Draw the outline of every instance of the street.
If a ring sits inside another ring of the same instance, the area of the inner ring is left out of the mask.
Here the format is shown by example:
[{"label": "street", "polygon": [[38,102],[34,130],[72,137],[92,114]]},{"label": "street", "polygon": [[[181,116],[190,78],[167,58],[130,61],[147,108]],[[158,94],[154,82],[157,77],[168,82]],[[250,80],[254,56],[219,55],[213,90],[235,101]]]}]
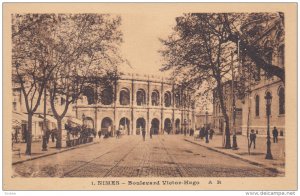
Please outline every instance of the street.
[{"label": "street", "polygon": [[142,141],[142,136],[123,136],[119,139],[113,138],[105,139],[101,139],[99,143],[84,147],[37,159],[14,165],[13,169],[15,173],[15,177],[254,177],[277,176],[278,174],[235,158],[231,157],[185,141],[183,135],[155,135],[152,140],[146,135],[146,141]]}]

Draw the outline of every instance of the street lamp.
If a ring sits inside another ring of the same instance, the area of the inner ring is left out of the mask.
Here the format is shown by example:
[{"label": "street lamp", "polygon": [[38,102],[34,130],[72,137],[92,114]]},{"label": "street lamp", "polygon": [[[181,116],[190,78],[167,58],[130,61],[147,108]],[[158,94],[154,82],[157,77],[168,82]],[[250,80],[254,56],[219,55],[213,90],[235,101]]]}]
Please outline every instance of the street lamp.
[{"label": "street lamp", "polygon": [[206,114],[205,112],[206,116],[206,127],[205,125],[206,132],[205,137],[206,139],[206,143],[209,143],[208,136],[208,112],[206,107]]},{"label": "street lamp", "polygon": [[271,152],[271,148],[270,133],[270,121],[271,107],[272,97],[270,92],[267,92],[266,97],[265,95],[266,102],[266,106],[267,122],[267,153],[265,159],[273,159]]}]

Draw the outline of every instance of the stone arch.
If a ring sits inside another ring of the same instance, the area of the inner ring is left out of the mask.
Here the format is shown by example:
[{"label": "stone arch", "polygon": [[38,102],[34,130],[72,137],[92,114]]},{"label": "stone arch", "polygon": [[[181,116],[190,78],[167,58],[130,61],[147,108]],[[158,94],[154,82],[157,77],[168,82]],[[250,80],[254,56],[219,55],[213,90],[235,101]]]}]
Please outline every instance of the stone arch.
[{"label": "stone arch", "polygon": [[101,103],[104,105],[111,105],[113,102],[113,88],[111,87],[106,87],[106,88],[102,90],[101,95]]},{"label": "stone arch", "polygon": [[112,129],[112,124],[113,126],[112,119],[108,117],[106,117],[102,119],[101,124],[101,130],[103,133],[110,132]]},{"label": "stone arch", "polygon": [[280,115],[285,114],[285,92],[284,87],[280,86],[278,89],[278,99],[279,97],[278,105],[279,103],[278,107],[279,105],[279,113]]},{"label": "stone arch", "polygon": [[146,105],[146,94],[145,90],[140,88],[140,89],[137,90],[136,95],[136,102],[138,106],[141,106]]},{"label": "stone arch", "polygon": [[128,118],[124,117],[120,119],[119,124],[119,129],[121,132],[121,133],[125,134],[130,135],[130,120]]},{"label": "stone arch", "polygon": [[146,128],[146,122],[144,118],[142,117],[141,117],[137,119],[136,122],[136,135],[140,135],[142,131],[144,131]]},{"label": "stone arch", "polygon": [[166,118],[164,121],[164,131],[168,133],[169,134],[172,130],[172,123],[170,118]]},{"label": "stone arch", "polygon": [[120,102],[120,105],[129,105],[130,103],[130,93],[129,89],[125,88],[122,88],[120,91],[120,100],[119,98]]},{"label": "stone arch", "polygon": [[160,122],[157,118],[153,118],[151,122],[151,129],[153,130],[153,134],[159,134],[159,128]]},{"label": "stone arch", "polygon": [[84,123],[87,127],[88,128],[94,128],[94,122],[93,118],[89,117],[85,117],[84,119]]},{"label": "stone arch", "polygon": [[88,86],[86,87],[85,87],[83,91],[83,95],[86,96],[88,104],[88,105],[95,104],[97,99],[96,96],[97,96],[93,88],[89,86]]},{"label": "stone arch", "polygon": [[164,94],[164,106],[166,107],[170,107],[172,105],[172,101],[171,92],[170,91],[166,91]]},{"label": "stone arch", "polygon": [[159,106],[160,101],[158,100],[160,100],[160,96],[158,91],[157,90],[153,90],[151,94],[151,102],[152,106]]}]

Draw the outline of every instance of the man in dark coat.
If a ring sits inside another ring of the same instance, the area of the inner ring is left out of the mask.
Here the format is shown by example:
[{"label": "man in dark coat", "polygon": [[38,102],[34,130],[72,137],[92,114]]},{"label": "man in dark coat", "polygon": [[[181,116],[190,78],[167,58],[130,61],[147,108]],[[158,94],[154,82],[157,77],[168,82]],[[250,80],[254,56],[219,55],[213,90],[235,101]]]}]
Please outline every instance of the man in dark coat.
[{"label": "man in dark coat", "polygon": [[203,126],[200,130],[200,135],[201,141],[205,135],[205,127]]},{"label": "man in dark coat", "polygon": [[249,147],[250,149],[253,142],[254,145],[254,150],[255,148],[256,134],[252,128],[250,135],[250,142]]},{"label": "man in dark coat", "polygon": [[99,140],[101,137],[101,129],[100,131],[99,129],[98,134]]},{"label": "man in dark coat", "polygon": [[272,132],[273,136],[273,139],[274,143],[278,143],[278,131],[276,127],[275,126]]},{"label": "man in dark coat", "polygon": [[145,141],[145,137],[146,133],[145,129],[142,130],[143,141]]},{"label": "man in dark coat", "polygon": [[209,127],[205,128],[204,135],[205,135],[206,143],[209,143],[209,138],[208,140],[209,134],[209,128],[207,128]]},{"label": "man in dark coat", "polygon": [[209,134],[209,139],[212,140],[214,132],[214,130],[212,129],[210,129]]}]

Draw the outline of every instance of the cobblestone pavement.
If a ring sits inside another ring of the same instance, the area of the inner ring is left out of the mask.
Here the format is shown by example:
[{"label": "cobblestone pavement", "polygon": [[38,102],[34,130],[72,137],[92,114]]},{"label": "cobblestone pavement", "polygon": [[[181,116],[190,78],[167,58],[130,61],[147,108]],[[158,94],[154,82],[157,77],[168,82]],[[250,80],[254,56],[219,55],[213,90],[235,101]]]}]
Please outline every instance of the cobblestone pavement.
[{"label": "cobblestone pavement", "polygon": [[141,136],[124,136],[120,139],[111,138],[104,140],[97,144],[80,148],[54,155],[14,165],[15,177],[182,177],[240,177],[277,176],[277,174],[262,168],[228,156],[185,141],[183,135],[162,135],[158,136],[153,136],[153,139],[147,138],[143,142]]}]

